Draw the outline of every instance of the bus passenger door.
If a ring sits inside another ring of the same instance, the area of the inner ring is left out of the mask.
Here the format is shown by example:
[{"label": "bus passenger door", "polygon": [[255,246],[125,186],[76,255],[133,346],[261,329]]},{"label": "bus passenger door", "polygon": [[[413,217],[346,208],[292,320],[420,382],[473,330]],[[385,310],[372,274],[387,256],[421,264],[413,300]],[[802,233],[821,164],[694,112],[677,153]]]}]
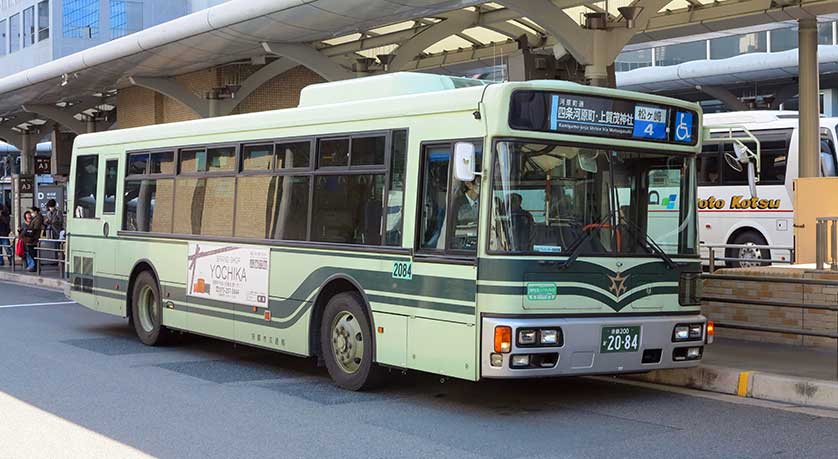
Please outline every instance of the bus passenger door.
[{"label": "bus passenger door", "polygon": [[118,243],[117,232],[120,228],[120,213],[117,189],[119,185],[121,154],[105,154],[100,156],[100,183],[98,201],[102,204],[100,222],[98,234],[93,235],[101,242],[96,244],[95,273],[97,289],[99,290],[97,298],[99,305],[103,310],[114,313],[124,313],[125,303],[125,287],[126,283],[118,281],[117,252]]},{"label": "bus passenger door", "polygon": [[[413,280],[417,285],[415,308],[408,321],[408,367],[473,380],[478,376],[475,361],[477,353],[475,315],[476,276],[477,270],[475,260],[477,254],[480,193],[480,177],[469,183],[455,181],[451,170],[454,141],[424,146],[422,151],[419,187]],[[482,153],[482,142],[476,141],[476,168],[480,168]]]}]

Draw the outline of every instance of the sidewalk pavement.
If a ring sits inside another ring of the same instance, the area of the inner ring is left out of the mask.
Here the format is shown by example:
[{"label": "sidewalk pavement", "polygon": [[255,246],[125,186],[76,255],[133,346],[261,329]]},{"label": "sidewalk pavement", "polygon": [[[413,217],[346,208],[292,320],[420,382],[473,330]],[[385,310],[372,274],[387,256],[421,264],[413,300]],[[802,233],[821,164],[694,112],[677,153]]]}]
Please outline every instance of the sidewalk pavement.
[{"label": "sidewalk pavement", "polygon": [[57,266],[51,265],[42,266],[42,274],[28,272],[20,265],[17,266],[15,271],[12,271],[8,265],[0,267],[0,281],[4,281],[49,288],[64,290],[66,281],[60,277],[60,273]]},{"label": "sidewalk pavement", "polygon": [[[624,376],[625,378],[653,383],[677,386],[805,406],[834,409],[838,410],[838,351],[825,349],[716,338],[716,343],[706,346],[701,366],[687,369],[653,371],[645,374]],[[60,278],[56,270],[46,271],[40,276],[22,271],[12,272],[7,269],[0,269],[0,280],[56,289],[66,290],[66,282]]]}]

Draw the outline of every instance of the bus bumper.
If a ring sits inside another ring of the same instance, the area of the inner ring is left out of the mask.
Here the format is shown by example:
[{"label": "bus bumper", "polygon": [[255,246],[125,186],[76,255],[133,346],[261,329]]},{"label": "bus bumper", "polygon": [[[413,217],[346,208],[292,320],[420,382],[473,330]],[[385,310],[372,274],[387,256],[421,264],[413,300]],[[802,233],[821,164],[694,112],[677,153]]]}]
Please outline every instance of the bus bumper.
[{"label": "bus bumper", "polygon": [[[580,375],[636,373],[660,369],[695,367],[701,362],[706,338],[706,318],[698,313],[688,315],[569,318],[483,317],[481,337],[481,378],[523,378]],[[639,327],[640,332],[637,350],[626,352],[604,352],[605,327]],[[546,330],[559,329],[561,338],[559,345],[538,347],[521,345],[518,341],[518,332],[524,330]],[[495,353],[495,327],[511,327],[511,350],[505,353]],[[701,337],[675,342],[675,326],[701,323]],[[522,360],[529,360],[529,364],[523,367]]]}]

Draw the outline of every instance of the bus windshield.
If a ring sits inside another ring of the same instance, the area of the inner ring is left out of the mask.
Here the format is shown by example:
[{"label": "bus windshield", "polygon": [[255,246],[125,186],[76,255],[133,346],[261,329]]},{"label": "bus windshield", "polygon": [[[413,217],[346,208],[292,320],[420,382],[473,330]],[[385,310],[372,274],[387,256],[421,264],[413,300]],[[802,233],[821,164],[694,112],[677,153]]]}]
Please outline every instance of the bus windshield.
[{"label": "bus windshield", "polygon": [[576,253],[583,255],[647,255],[662,251],[667,254],[694,255],[697,247],[694,184],[694,157],[686,155],[674,155],[633,151],[621,151],[576,145],[528,141],[502,141],[496,143],[492,186],[489,246],[489,252],[539,255]]}]

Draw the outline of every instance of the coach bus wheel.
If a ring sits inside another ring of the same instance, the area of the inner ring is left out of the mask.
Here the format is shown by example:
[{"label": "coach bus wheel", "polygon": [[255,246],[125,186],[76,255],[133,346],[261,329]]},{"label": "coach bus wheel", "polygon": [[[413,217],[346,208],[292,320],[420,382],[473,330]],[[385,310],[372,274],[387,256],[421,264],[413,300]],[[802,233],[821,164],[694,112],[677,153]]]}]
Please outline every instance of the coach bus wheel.
[{"label": "coach bus wheel", "polygon": [[137,275],[132,293],[132,321],[136,332],[140,340],[147,345],[157,345],[162,344],[166,337],[167,331],[162,325],[162,305],[160,299],[159,288],[155,279],[149,272],[145,271]]},{"label": "coach bus wheel", "polygon": [[329,374],[338,386],[351,390],[362,390],[369,389],[380,383],[384,371],[373,362],[372,330],[364,309],[362,299],[356,292],[345,292],[334,296],[326,306],[322,317],[320,338],[321,350]]},{"label": "coach bus wheel", "polygon": [[[770,251],[751,247],[744,247],[740,248],[735,248],[727,249],[726,257],[731,258],[738,258],[742,260],[728,262],[730,267],[745,267],[768,266],[770,262],[762,260],[770,260]],[[754,246],[763,245],[767,245],[766,241],[758,232],[748,230],[741,233],[733,239],[732,244]]]}]

